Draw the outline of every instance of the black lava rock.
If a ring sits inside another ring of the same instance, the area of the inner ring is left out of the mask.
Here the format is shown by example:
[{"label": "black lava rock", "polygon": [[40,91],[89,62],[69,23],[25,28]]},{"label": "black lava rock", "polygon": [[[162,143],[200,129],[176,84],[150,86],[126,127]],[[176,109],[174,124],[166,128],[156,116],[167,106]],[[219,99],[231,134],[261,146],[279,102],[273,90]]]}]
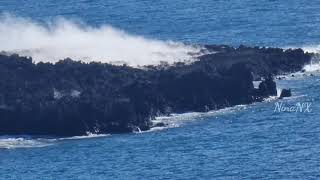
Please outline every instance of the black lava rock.
[{"label": "black lava rock", "polygon": [[[123,133],[147,130],[152,126],[151,119],[157,116],[194,111],[208,111],[241,104],[247,104],[262,100],[266,97],[276,95],[276,85],[271,75],[287,73],[301,70],[304,65],[310,61],[312,54],[304,53],[301,49],[293,50],[284,50],[277,48],[261,48],[217,46],[207,46],[208,51],[214,53],[201,56],[199,60],[190,64],[178,63],[172,66],[146,66],[142,68],[136,68],[125,66],[117,66],[94,62],[88,64],[68,59],[62,60],[55,64],[45,63],[33,64],[32,59],[15,55],[0,55],[0,135],[15,135],[19,134],[68,136],[83,135],[90,133]],[[258,89],[253,88],[253,80],[264,78]]]},{"label": "black lava rock", "polygon": [[268,75],[266,79],[259,84],[259,91],[258,91],[261,97],[262,96],[276,96],[277,94],[277,89],[276,84],[273,79],[271,75]]},{"label": "black lava rock", "polygon": [[280,98],[281,99],[285,97],[291,97],[292,96],[291,89],[283,89],[281,92],[279,99]]}]

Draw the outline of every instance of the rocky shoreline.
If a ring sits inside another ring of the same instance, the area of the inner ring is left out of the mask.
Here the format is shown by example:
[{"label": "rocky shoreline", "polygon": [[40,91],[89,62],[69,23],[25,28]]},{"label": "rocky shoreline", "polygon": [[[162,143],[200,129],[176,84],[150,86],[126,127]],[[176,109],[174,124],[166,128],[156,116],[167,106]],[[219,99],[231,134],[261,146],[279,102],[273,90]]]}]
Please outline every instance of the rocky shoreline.
[{"label": "rocky shoreline", "polygon": [[[147,130],[154,126],[150,121],[157,116],[194,111],[202,112],[219,109],[241,104],[248,104],[260,101],[269,96],[277,95],[276,86],[272,76],[300,71],[306,64],[310,63],[313,54],[306,53],[299,49],[290,49],[250,47],[241,46],[237,48],[221,45],[205,45],[206,50],[211,53],[198,57],[198,61],[187,64],[180,62],[170,66],[165,64],[157,66],[146,66],[142,68],[135,68],[124,65],[120,66],[95,62],[88,64],[66,59],[55,64],[45,63],[33,64],[32,59],[15,55],[0,55],[0,135],[16,135],[20,134],[66,136],[85,135],[89,133],[125,133],[137,130]],[[253,81],[262,80],[258,88],[254,88]]]}]

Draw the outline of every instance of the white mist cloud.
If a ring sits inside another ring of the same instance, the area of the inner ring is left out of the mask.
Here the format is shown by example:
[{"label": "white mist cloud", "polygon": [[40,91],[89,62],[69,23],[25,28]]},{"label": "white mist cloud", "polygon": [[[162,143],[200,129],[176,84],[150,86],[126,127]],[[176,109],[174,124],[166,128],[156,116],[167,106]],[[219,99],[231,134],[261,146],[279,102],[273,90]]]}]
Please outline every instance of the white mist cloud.
[{"label": "white mist cloud", "polygon": [[31,56],[35,62],[50,62],[54,63],[62,59],[69,57],[76,60],[81,60],[85,62],[95,61],[108,62],[112,62],[123,61],[132,66],[151,64],[157,64],[161,61],[166,61],[170,63],[180,61],[191,60],[192,58],[190,54],[197,53],[199,48],[184,45],[180,43],[168,42],[148,39],[138,36],[131,35],[125,32],[107,25],[95,28],[87,25],[81,25],[72,21],[64,19],[60,19],[43,25],[28,19],[10,16],[11,15],[3,15],[0,19],[0,51],[6,51],[18,53],[24,56]]}]

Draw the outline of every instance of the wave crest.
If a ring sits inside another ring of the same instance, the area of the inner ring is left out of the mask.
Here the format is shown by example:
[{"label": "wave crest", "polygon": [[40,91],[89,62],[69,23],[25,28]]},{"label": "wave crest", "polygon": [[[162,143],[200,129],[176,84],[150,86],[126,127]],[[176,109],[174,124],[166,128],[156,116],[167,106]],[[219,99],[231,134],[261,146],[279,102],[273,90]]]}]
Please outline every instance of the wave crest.
[{"label": "wave crest", "polygon": [[0,137],[0,149],[7,149],[24,148],[40,147],[44,147],[52,145],[53,144],[49,141],[42,139],[38,138],[34,138],[18,137]]},{"label": "wave crest", "polygon": [[111,136],[110,134],[89,134],[85,136],[84,136],[62,137],[64,138],[50,137],[42,137],[26,136],[28,135],[22,136],[0,136],[0,150],[3,149],[7,149],[28,148],[35,148],[51,146],[63,141],[80,140],[84,139],[99,138]]}]

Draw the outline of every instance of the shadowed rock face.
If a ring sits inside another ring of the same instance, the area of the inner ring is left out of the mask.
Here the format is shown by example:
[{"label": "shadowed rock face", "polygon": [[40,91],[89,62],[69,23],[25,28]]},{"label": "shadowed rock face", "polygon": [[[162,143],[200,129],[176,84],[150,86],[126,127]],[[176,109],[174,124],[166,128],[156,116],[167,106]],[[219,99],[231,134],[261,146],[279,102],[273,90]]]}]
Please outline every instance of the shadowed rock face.
[{"label": "shadowed rock face", "polygon": [[206,61],[215,61],[217,65],[226,66],[230,66],[237,63],[244,63],[250,70],[253,74],[254,80],[259,80],[263,77],[267,77],[269,75],[275,75],[288,74],[286,73],[301,71],[305,64],[310,63],[311,56],[314,54],[303,53],[305,52],[301,49],[290,49],[286,50],[279,48],[264,48],[254,47],[254,48],[242,46],[238,48],[234,48],[227,46],[207,45],[206,48],[212,52],[217,52],[214,54],[210,54],[200,57],[201,60]]},{"label": "shadowed rock face", "polygon": [[[205,111],[218,109],[239,104],[246,104],[261,100],[271,95],[276,95],[276,86],[270,75],[287,73],[301,70],[304,65],[310,61],[311,54],[306,54],[301,50],[290,50],[240,47],[236,49],[225,46],[205,46],[208,50],[215,53],[202,56],[195,62],[191,64],[177,63],[173,66],[148,66],[140,69],[124,66],[114,66],[109,64],[95,63],[86,64],[66,59],[55,64],[43,63],[34,64],[31,59],[14,55],[10,56],[0,55],[0,135],[7,134],[51,135],[64,136],[83,135],[89,132],[94,133],[120,133],[131,132],[136,129],[146,130],[153,126],[149,120],[159,115],[192,111]],[[258,89],[254,89],[252,80],[264,78]]]},{"label": "shadowed rock face", "polygon": [[280,98],[281,99],[287,97],[291,97],[292,96],[291,89],[283,89],[281,92],[279,99]]}]

